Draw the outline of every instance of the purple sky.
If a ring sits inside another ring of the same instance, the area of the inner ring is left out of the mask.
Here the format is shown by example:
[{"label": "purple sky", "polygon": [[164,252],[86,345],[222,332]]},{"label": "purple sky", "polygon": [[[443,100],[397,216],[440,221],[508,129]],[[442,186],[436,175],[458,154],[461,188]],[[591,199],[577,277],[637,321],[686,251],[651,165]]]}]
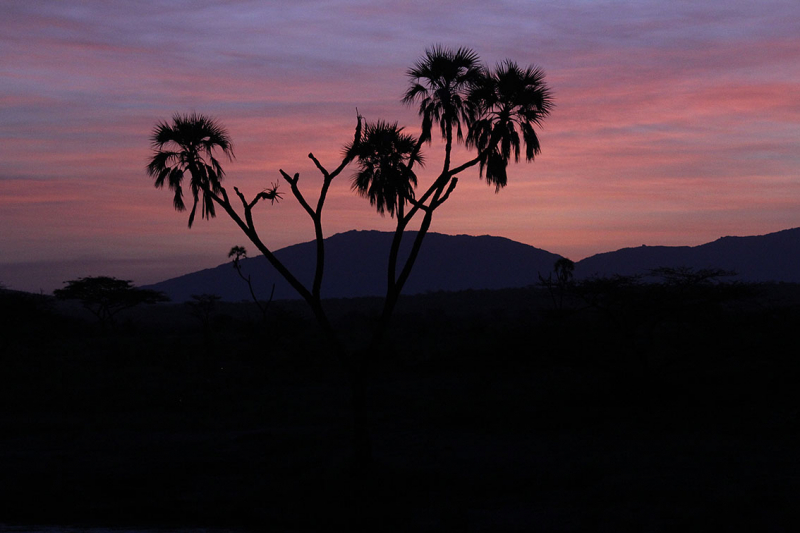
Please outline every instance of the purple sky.
[{"label": "purple sky", "polygon": [[[576,259],[630,245],[697,245],[725,235],[754,235],[800,226],[800,9],[798,1],[635,1],[566,1],[430,2],[318,1],[110,2],[89,0],[0,3],[0,282],[12,288],[50,292],[65,280],[88,275],[112,275],[143,284],[223,263],[232,244],[249,244],[228,219],[200,220],[188,231],[185,213],[174,213],[169,192],[154,189],[144,170],[150,152],[148,137],[155,123],[181,111],[213,115],[229,128],[238,158],[226,166],[228,188],[236,185],[250,196],[279,179],[278,169],[299,173],[306,195],[314,196],[321,178],[305,156],[310,151],[332,168],[352,133],[356,107],[369,120],[397,120],[413,133],[419,130],[415,113],[398,102],[407,84],[405,70],[433,43],[474,48],[488,66],[506,58],[544,68],[558,104],[541,133],[543,152],[535,163],[512,166],[508,187],[496,195],[473,171],[463,175],[453,196],[434,218],[433,232],[501,235]],[[325,214],[326,235],[353,229],[392,229],[393,220],[376,215],[366,201],[350,193],[348,174],[334,183]],[[313,238],[312,227],[299,208],[289,200],[261,212],[262,233],[274,249]],[[435,142],[427,150],[430,169],[437,168],[442,147]]]}]

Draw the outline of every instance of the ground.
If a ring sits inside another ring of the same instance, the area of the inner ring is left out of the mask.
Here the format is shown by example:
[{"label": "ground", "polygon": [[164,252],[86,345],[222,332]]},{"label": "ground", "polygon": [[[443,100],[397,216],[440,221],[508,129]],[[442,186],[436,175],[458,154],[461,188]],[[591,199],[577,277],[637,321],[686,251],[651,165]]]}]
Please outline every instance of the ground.
[{"label": "ground", "polygon": [[[354,476],[350,468],[349,399],[346,379],[299,303],[276,302],[265,326],[252,303],[220,304],[209,330],[180,303],[133,310],[110,330],[103,330],[75,308],[39,299],[4,298],[0,415],[0,524],[89,524],[109,526],[212,526],[244,531],[669,531],[714,530],[790,531],[799,518],[796,503],[800,497],[798,363],[790,342],[800,311],[797,287],[760,286],[726,299],[696,298],[679,314],[662,313],[667,305],[645,299],[615,300],[613,309],[587,309],[579,299],[569,300],[564,310],[552,310],[548,295],[534,289],[434,294],[405,298],[385,352],[377,355],[369,392],[376,465],[367,477]],[[361,299],[328,302],[338,327],[353,346],[361,343],[377,301]]]}]

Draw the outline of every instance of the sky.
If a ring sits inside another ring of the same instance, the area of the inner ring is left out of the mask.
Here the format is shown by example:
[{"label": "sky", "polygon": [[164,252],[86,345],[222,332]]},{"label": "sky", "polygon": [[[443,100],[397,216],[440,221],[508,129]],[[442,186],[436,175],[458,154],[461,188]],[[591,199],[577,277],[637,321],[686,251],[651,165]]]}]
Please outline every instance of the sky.
[{"label": "sky", "polygon": [[[179,112],[209,114],[226,127],[234,142],[235,160],[225,164],[225,184],[252,196],[280,179],[279,169],[300,174],[300,186],[307,197],[315,198],[322,178],[306,155],[311,151],[326,167],[335,168],[356,124],[356,109],[369,120],[397,121],[411,134],[420,132],[416,110],[399,102],[409,82],[405,72],[432,45],[473,48],[489,68],[505,59],[543,68],[556,105],[538,132],[543,150],[534,162],[511,165],[508,186],[496,194],[473,170],[464,173],[449,201],[436,212],[431,230],[440,233],[502,236],[578,260],[597,253],[638,245],[699,245],[727,235],[758,235],[800,226],[800,3],[795,0],[603,1],[584,0],[430,1],[307,0],[277,1],[0,1],[0,283],[10,288],[47,293],[80,276],[109,275],[145,284],[224,263],[233,244],[255,250],[224,213],[211,221],[199,220],[188,230],[186,213],[174,212],[170,192],[156,189],[145,171],[153,126]],[[324,212],[325,236],[353,229],[393,230],[393,220],[379,215],[350,189],[350,169],[334,181]],[[273,250],[314,238],[311,222],[289,195],[277,205],[260,207],[255,218],[263,239]],[[425,149],[427,164],[418,179],[427,184],[441,163],[442,145],[437,139]],[[470,154],[461,150],[455,161],[466,160]]]}]

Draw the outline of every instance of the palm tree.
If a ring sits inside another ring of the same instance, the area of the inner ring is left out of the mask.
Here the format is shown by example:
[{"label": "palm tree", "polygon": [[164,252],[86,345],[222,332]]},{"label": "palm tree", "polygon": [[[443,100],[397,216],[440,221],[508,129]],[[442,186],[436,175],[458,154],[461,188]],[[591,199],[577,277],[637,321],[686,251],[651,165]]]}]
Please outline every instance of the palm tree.
[{"label": "palm tree", "polygon": [[345,156],[356,161],[359,169],[352,177],[352,189],[362,196],[369,199],[370,203],[382,216],[386,211],[392,217],[396,212],[401,219],[406,200],[414,198],[414,188],[417,184],[417,179],[410,167],[412,162],[422,165],[423,158],[418,149],[418,140],[410,135],[403,133],[403,128],[395,124],[379,121],[374,124],[365,123],[359,140],[345,147]]},{"label": "palm tree", "polygon": [[174,191],[173,203],[176,210],[181,211],[185,210],[182,185],[184,174],[188,171],[191,177],[190,186],[193,198],[193,204],[188,223],[190,228],[193,223],[198,202],[202,200],[201,217],[210,219],[216,215],[211,193],[219,193],[221,189],[220,183],[224,176],[224,172],[214,154],[214,150],[218,149],[231,160],[234,156],[230,138],[226,130],[212,119],[200,114],[193,113],[184,115],[175,113],[171,123],[159,122],[154,129],[151,136],[151,142],[154,152],[153,156],[147,167],[148,174],[155,179],[155,187],[162,188],[166,182],[170,190]]},{"label": "palm tree", "polygon": [[525,146],[525,160],[532,161],[540,152],[540,143],[533,126],[541,126],[543,120],[550,112],[553,106],[551,93],[544,81],[544,72],[537,67],[530,66],[524,69],[512,61],[507,60],[497,66],[493,72],[484,72],[480,82],[474,85],[469,98],[481,118],[474,121],[468,135],[467,146],[474,146],[481,152],[480,167],[481,176],[485,170],[487,183],[496,185],[496,191],[505,186],[507,182],[506,168],[513,151],[514,161],[519,162],[522,141]]},{"label": "palm tree", "polygon": [[459,48],[455,51],[438,45],[426,50],[425,54],[407,73],[412,82],[402,100],[405,104],[419,103],[419,114],[423,119],[420,141],[430,142],[433,122],[438,122],[441,129],[443,139],[450,145],[452,141],[452,127],[456,127],[458,140],[463,140],[462,122],[469,126],[474,114],[474,103],[467,97],[473,86],[481,77],[481,68],[478,55],[472,50],[467,48]]}]

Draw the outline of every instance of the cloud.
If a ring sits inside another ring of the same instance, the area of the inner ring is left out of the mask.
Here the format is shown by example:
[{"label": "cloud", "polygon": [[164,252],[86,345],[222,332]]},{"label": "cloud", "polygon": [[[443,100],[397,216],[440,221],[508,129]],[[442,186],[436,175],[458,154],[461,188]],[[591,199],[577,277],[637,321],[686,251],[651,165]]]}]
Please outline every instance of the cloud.
[{"label": "cloud", "polygon": [[[301,187],[312,197],[321,177],[306,156],[310,150],[328,166],[337,164],[342,145],[352,138],[356,108],[369,119],[397,120],[412,133],[419,130],[415,111],[399,104],[408,68],[431,44],[474,47],[489,66],[506,57],[544,67],[558,104],[541,133],[543,152],[535,163],[513,166],[509,188],[496,196],[473,172],[464,176],[455,194],[433,223],[435,231],[501,234],[577,258],[608,246],[710,241],[722,234],[763,233],[797,225],[800,110],[795,96],[800,88],[800,3],[776,0],[764,2],[556,1],[441,2],[303,1],[106,2],[93,1],[6,3],[0,10],[0,220],[0,250],[20,261],[74,259],[100,249],[110,257],[160,257],[166,247],[190,257],[211,256],[242,240],[230,222],[217,220],[186,231],[186,215],[172,212],[169,194],[155,190],[144,172],[153,124],[177,112],[196,111],[213,115],[230,129],[238,158],[228,166],[229,180],[251,196],[279,178],[278,168],[301,173]],[[391,221],[376,216],[362,200],[351,195],[345,174],[332,190],[325,221],[328,233],[354,228],[390,229]],[[303,212],[287,201],[259,217],[276,248],[311,237]],[[424,179],[431,179],[439,157],[433,145]]]}]

